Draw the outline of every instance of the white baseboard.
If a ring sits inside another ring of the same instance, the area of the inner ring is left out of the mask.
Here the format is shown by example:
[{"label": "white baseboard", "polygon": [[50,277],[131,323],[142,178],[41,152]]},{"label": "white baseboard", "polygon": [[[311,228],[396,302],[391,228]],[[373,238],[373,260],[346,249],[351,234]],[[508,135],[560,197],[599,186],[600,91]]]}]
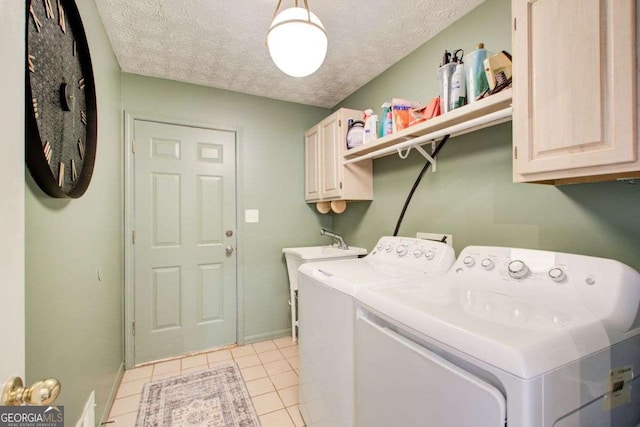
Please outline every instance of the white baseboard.
[{"label": "white baseboard", "polygon": [[[124,374],[125,370],[124,362],[122,362],[119,367],[117,372],[110,392],[98,425],[104,424],[108,419],[109,414],[117,393],[122,378]],[[94,427],[93,425],[90,427]]]}]

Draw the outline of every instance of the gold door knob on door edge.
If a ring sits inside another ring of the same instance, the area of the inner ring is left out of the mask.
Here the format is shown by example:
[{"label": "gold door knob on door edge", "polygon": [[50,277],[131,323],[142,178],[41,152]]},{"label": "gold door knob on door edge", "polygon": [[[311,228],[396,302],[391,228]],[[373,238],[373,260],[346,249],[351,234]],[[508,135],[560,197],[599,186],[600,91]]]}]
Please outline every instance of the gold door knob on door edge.
[{"label": "gold door knob on door edge", "polygon": [[20,377],[11,377],[5,384],[2,394],[0,404],[6,406],[18,406],[24,404],[38,406],[48,405],[54,401],[60,393],[61,388],[61,384],[56,378],[50,378],[44,379],[35,383],[26,389]]}]

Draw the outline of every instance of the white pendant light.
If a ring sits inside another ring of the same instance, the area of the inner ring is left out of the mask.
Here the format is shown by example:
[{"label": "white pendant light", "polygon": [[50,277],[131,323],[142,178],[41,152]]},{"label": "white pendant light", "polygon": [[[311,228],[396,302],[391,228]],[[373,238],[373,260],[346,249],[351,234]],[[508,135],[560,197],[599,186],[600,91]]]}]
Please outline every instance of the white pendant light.
[{"label": "white pendant light", "polygon": [[318,17],[309,10],[307,0],[304,0],[305,8],[298,7],[298,0],[295,1],[295,6],[284,10],[278,13],[282,1],[279,0],[267,37],[267,44],[272,60],[281,71],[293,77],[303,77],[313,74],[322,64],[325,58],[327,50],[327,37],[323,26]]}]

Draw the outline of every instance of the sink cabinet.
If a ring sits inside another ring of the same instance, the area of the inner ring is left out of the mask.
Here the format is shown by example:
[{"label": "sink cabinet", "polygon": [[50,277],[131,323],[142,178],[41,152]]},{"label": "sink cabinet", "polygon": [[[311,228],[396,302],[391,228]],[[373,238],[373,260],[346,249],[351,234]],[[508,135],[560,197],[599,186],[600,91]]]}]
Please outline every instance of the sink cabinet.
[{"label": "sink cabinet", "polygon": [[637,138],[638,111],[637,107],[636,28],[635,0],[608,0],[588,2],[581,0],[512,0],[513,32],[514,88],[513,92],[514,178],[515,182],[543,182],[556,184],[607,180],[640,176],[639,144]]},{"label": "sink cabinet", "polygon": [[361,111],[342,108],[337,111],[313,127],[305,133],[305,201],[312,202],[338,200],[371,200],[373,196],[372,173],[372,160],[365,161],[350,165],[343,165],[343,157],[347,150],[346,145],[347,121],[351,118],[358,121],[363,116]]}]

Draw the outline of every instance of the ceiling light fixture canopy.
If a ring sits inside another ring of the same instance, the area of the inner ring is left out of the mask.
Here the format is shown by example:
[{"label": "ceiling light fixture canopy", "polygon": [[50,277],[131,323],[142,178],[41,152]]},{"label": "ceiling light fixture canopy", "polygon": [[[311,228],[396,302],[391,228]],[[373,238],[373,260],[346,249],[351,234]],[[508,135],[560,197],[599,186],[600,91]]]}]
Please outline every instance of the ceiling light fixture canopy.
[{"label": "ceiling light fixture canopy", "polygon": [[327,50],[327,36],[324,28],[318,17],[310,11],[307,0],[304,0],[304,8],[298,6],[298,0],[295,0],[295,6],[284,10],[278,13],[283,0],[279,0],[274,15],[267,37],[267,46],[272,59],[276,66],[286,74],[295,77],[303,77],[313,74],[322,64],[325,58]]}]

